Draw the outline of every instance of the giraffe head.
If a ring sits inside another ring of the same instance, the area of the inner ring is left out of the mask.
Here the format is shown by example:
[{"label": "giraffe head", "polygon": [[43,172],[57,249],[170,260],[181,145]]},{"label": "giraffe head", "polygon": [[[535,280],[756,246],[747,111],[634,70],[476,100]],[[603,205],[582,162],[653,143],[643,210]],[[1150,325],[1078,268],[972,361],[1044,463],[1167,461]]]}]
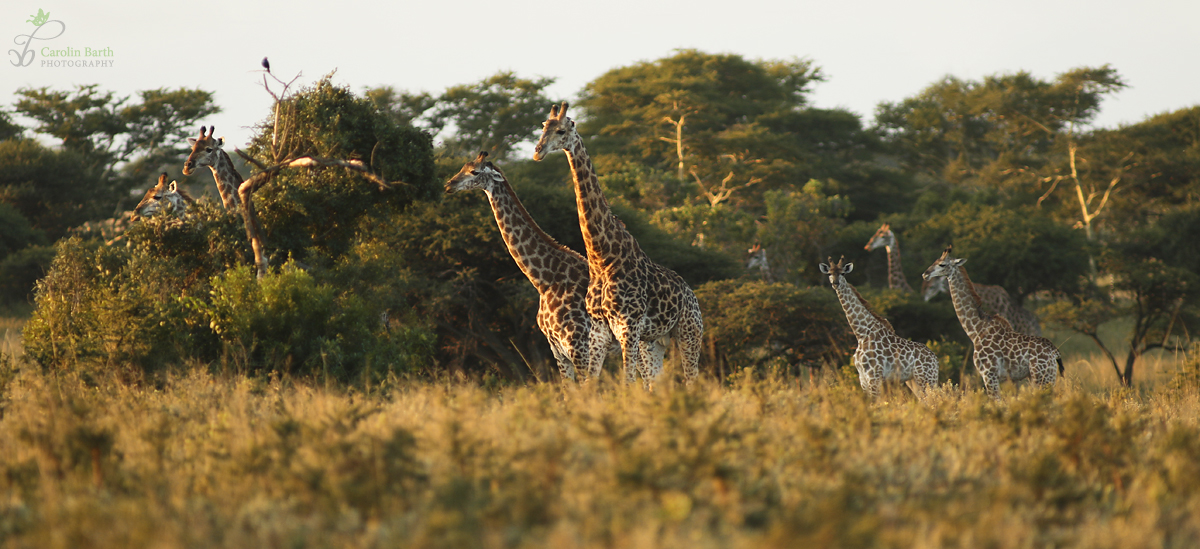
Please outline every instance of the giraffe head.
[{"label": "giraffe head", "polygon": [[895,236],[890,228],[890,224],[884,223],[874,234],[863,249],[870,251],[883,247],[894,247],[895,241]]},{"label": "giraffe head", "polygon": [[831,285],[838,286],[845,274],[852,272],[853,268],[853,263],[846,263],[843,255],[835,265],[832,261],[832,258],[827,258],[828,263],[823,263],[819,264],[819,268],[822,273],[828,275]]},{"label": "giraffe head", "polygon": [[192,151],[186,160],[182,171],[184,175],[191,175],[197,166],[216,166],[218,154],[224,143],[223,138],[213,138],[214,127],[207,128],[202,125],[199,137],[195,138],[188,138],[188,142],[192,147]]},{"label": "giraffe head", "polygon": [[576,130],[574,121],[565,114],[569,105],[565,100],[560,106],[552,106],[548,117],[543,126],[543,132],[535,147],[533,158],[538,162],[554,151],[573,148],[580,138]]},{"label": "giraffe head", "polygon": [[966,263],[966,258],[955,258],[951,257],[952,245],[946,247],[942,255],[924,272],[923,276],[924,280],[928,281],[939,278],[946,278],[955,270],[959,268]]},{"label": "giraffe head", "polygon": [[475,160],[466,163],[460,171],[445,183],[445,193],[450,194],[465,190],[476,189],[488,190],[495,183],[504,179],[502,172],[490,162],[486,160],[488,155],[487,151],[481,151]]},{"label": "giraffe head", "polygon": [[947,291],[946,282],[946,278],[935,278],[931,279],[924,279],[922,285],[922,293],[924,301],[929,301],[938,294]]},{"label": "giraffe head", "polygon": [[160,175],[157,183],[153,188],[149,189],[143,199],[135,208],[134,217],[150,216],[162,211],[175,211],[180,213],[186,209],[188,205],[194,201],[185,190],[178,188],[177,182],[173,181],[168,184],[166,181],[168,176],[165,172]]}]

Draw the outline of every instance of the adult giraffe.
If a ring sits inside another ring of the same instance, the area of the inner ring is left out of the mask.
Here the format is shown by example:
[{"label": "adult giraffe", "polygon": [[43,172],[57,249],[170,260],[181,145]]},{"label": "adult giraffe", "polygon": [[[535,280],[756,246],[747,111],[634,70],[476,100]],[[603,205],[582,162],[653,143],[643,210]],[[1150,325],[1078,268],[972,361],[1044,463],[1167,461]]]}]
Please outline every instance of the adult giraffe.
[{"label": "adult giraffe", "polygon": [[488,152],[480,152],[476,159],[465,164],[462,169],[445,183],[445,192],[449,194],[478,188],[487,195],[500,232],[510,254],[539,294],[539,307],[536,319],[538,327],[548,339],[563,378],[572,380],[593,377],[600,373],[612,336],[605,323],[591,317],[585,308],[589,277],[587,262],[581,255],[557,242],[540,228],[525,208],[500,169],[487,160]]},{"label": "adult giraffe", "polygon": [[212,172],[219,194],[226,209],[237,209],[240,204],[238,192],[240,186],[244,179],[234,166],[229,155],[222,150],[224,142],[223,138],[213,138],[214,127],[208,128],[202,126],[198,138],[188,138],[188,143],[192,146],[192,150],[185,162],[183,169],[183,175],[191,175],[197,166],[208,166]]},{"label": "adult giraffe", "polygon": [[632,382],[636,369],[649,387],[661,372],[667,337],[673,339],[682,356],[683,373],[688,385],[697,377],[703,327],[699,304],[692,290],[678,274],[650,260],[621,221],[615,217],[601,189],[592,164],[573,120],[566,116],[568,103],[552,107],[533,155],[535,161],[540,161],[553,151],[563,150],[568,157],[573,177],[580,228],[586,248],[590,279],[587,296],[587,309],[595,317],[605,321],[621,347],[626,380]]}]

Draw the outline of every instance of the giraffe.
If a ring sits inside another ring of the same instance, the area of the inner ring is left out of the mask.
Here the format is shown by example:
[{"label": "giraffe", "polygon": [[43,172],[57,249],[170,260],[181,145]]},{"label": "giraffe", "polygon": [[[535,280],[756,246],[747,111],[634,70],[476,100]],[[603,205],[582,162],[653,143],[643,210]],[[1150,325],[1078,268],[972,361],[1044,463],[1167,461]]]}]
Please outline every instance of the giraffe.
[{"label": "giraffe", "polygon": [[168,176],[164,171],[159,177],[157,184],[152,188],[148,190],[144,197],[135,208],[131,219],[135,220],[153,215],[161,211],[172,211],[178,215],[184,213],[195,201],[185,189],[179,188],[176,181],[165,183]]},{"label": "giraffe", "polygon": [[552,107],[533,155],[535,161],[540,161],[553,151],[562,150],[566,153],[572,171],[580,228],[586,248],[590,279],[587,296],[587,310],[607,324],[621,347],[626,381],[633,382],[635,369],[640,373],[646,386],[650,389],[660,372],[668,338],[675,342],[677,352],[681,352],[684,377],[689,386],[698,374],[698,363],[702,342],[703,322],[697,298],[682,278],[676,273],[652,261],[625,227],[613,214],[601,189],[592,164],[573,120],[566,116],[568,102]]},{"label": "giraffe", "polygon": [[486,159],[488,152],[480,152],[476,159],[465,164],[462,169],[445,183],[445,192],[449,194],[472,189],[481,189],[487,195],[500,232],[513,259],[540,295],[537,324],[550,343],[562,377],[569,380],[588,379],[599,374],[613,338],[606,324],[590,316],[585,308],[589,277],[587,261],[578,253],[558,243],[538,226],[524,207],[500,169]]},{"label": "giraffe", "polygon": [[844,255],[835,265],[829,257],[828,262],[819,264],[820,271],[828,276],[858,343],[853,359],[854,365],[858,372],[860,384],[872,399],[879,398],[882,381],[892,379],[907,383],[919,399],[923,398],[927,390],[937,386],[939,363],[937,356],[926,346],[898,336],[888,321],[871,310],[857,290],[846,281],[845,274],[852,272],[853,264],[844,262]]},{"label": "giraffe", "polygon": [[745,270],[749,271],[757,269],[762,280],[768,282],[774,282],[767,255],[767,250],[758,243],[756,243],[747,251],[748,257]]},{"label": "giraffe", "polygon": [[1031,377],[1033,383],[1042,386],[1053,385],[1063,370],[1061,355],[1053,343],[1044,338],[1015,332],[1002,316],[985,311],[964,267],[966,259],[951,257],[952,247],[948,245],[943,253],[923,274],[923,279],[946,278],[954,307],[961,324],[974,347],[974,361],[989,396],[998,400],[1000,382],[1007,378],[1016,383]]},{"label": "giraffe", "polygon": [[224,142],[223,138],[213,138],[214,127],[201,126],[199,138],[188,138],[188,143],[192,146],[192,150],[185,162],[183,169],[183,175],[191,175],[197,166],[208,166],[211,170],[219,193],[226,209],[237,209],[240,205],[238,190],[244,179],[234,167],[230,158],[222,149]]},{"label": "giraffe", "polygon": [[[1040,337],[1042,333],[1039,322],[1036,315],[1016,302],[1003,287],[983,284],[972,284],[983,305],[992,311],[1004,317],[1016,332]],[[929,301],[939,293],[948,291],[945,277],[922,281],[922,292],[925,301]]]},{"label": "giraffe", "polygon": [[[1037,336],[1042,334],[1036,315],[1015,302],[1004,288],[997,286],[974,284],[974,288],[980,296],[984,305],[1004,317],[1017,332]],[[898,243],[895,235],[890,228],[890,224],[884,223],[864,248],[869,251],[883,247],[887,247],[888,257],[888,276],[889,288],[906,292],[913,291],[903,274]],[[947,291],[944,277],[932,280],[924,280],[922,286],[923,300],[928,301],[941,292]]]},{"label": "giraffe", "polygon": [[888,261],[888,284],[890,289],[899,290],[906,293],[910,293],[914,291],[907,281],[901,266],[901,255],[897,240],[888,223],[884,223],[871,238],[864,249],[870,251],[883,247],[886,249]]}]

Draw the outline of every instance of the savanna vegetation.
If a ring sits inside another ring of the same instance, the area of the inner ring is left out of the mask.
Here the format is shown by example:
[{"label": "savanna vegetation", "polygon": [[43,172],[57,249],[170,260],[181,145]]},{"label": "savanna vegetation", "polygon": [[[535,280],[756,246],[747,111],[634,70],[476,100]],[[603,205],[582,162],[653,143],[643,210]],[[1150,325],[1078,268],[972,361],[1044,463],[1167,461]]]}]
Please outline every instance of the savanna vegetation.
[{"label": "savanna vegetation", "polygon": [[[809,104],[809,94],[827,76],[810,60],[763,60],[688,50],[611,70],[580,89],[571,107],[613,208],[650,257],[685,277],[701,301],[706,327],[701,383],[685,389],[667,378],[653,394],[604,376],[587,386],[559,383],[548,344],[535,325],[537,295],[512,262],[482,193],[442,194],[441,183],[481,150],[489,151],[543,230],[583,253],[567,163],[560,155],[535,163],[524,155],[554,98],[545,92],[553,80],[503,73],[435,95],[386,86],[355,91],[324,78],[297,88],[273,86],[277,100],[247,146],[225,147],[252,188],[260,234],[245,231],[245,217],[220,206],[208,170],[181,175],[187,142],[201,124],[229,126],[207,90],[159,89],[120,98],[93,85],[69,90],[23,89],[11,110],[0,110],[0,299],[6,336],[0,370],[0,543],[7,547],[408,546],[420,547],[973,546],[1186,547],[1200,534],[1200,363],[1193,335],[1200,327],[1200,162],[1200,105],[1113,129],[1090,126],[1106,98],[1127,85],[1112,66],[1080,67],[1046,79],[1020,71],[972,81],[949,77],[902,101],[880,104],[873,121]],[[967,259],[972,281],[1003,286],[1065,352],[1066,374],[1052,392],[1008,388],[997,403],[973,387],[968,344],[945,294],[931,300],[887,288],[886,255],[862,247],[884,221],[897,233],[911,285],[948,243]],[[842,255],[857,265],[849,279],[901,335],[928,344],[941,359],[943,386],[924,404],[899,389],[869,403],[848,366],[855,339],[816,264]],[[126,212],[163,171],[203,200],[181,217],[166,213],[130,223]],[[745,267],[752,245],[768,261]]]}]

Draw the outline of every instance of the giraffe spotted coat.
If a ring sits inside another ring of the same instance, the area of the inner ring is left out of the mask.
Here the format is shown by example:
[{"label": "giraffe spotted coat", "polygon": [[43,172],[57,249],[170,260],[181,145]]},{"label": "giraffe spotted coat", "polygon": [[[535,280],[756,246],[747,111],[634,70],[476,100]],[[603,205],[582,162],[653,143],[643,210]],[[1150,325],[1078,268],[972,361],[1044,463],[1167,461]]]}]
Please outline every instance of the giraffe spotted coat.
[{"label": "giraffe spotted coat", "polygon": [[947,247],[941,256],[924,273],[925,280],[945,277],[957,316],[974,348],[974,361],[988,394],[994,398],[999,398],[999,384],[1006,379],[1017,382],[1028,379],[1040,386],[1053,385],[1063,370],[1060,352],[1048,339],[1015,332],[1002,316],[984,310],[981,300],[970,281],[965,268],[966,259],[951,257],[952,247]]},{"label": "giraffe spotted coat", "polygon": [[[1004,288],[999,286],[971,283],[985,308],[1004,317],[1016,332],[1034,336],[1041,336],[1042,332],[1036,315],[1016,302]],[[947,284],[945,278],[937,278],[923,281],[923,296],[925,301],[929,301],[939,293],[947,291]]]},{"label": "giraffe spotted coat", "polygon": [[559,244],[539,227],[526,210],[500,169],[486,160],[487,152],[481,152],[475,160],[465,164],[462,169],[445,183],[446,194],[479,188],[487,195],[500,232],[512,257],[539,294],[539,307],[536,319],[539,328],[547,338],[563,379],[583,380],[599,374],[613,338],[606,324],[595,319],[587,312],[586,301],[589,279],[587,262],[581,255]]},{"label": "giraffe spotted coat", "polygon": [[855,368],[858,372],[860,384],[873,400],[879,397],[882,382],[890,380],[908,383],[919,398],[923,398],[927,389],[937,386],[939,366],[937,356],[926,346],[898,336],[888,321],[870,310],[865,301],[853,286],[846,281],[845,274],[852,272],[853,263],[844,263],[844,258],[835,264],[830,259],[828,264],[819,264],[820,271],[828,276],[858,343],[853,359]]},{"label": "giraffe spotted coat", "polygon": [[603,194],[589,157],[573,120],[565,115],[568,105],[565,101],[561,107],[553,105],[534,152],[534,160],[540,161],[553,151],[562,150],[567,154],[573,176],[580,227],[586,249],[590,280],[587,296],[587,309],[595,317],[606,323],[621,347],[626,380],[632,382],[636,369],[648,387],[660,374],[667,341],[673,340],[681,353],[684,378],[689,384],[697,377],[703,327],[699,303],[692,290],[678,274],[650,260],[633,237],[613,214]]}]

